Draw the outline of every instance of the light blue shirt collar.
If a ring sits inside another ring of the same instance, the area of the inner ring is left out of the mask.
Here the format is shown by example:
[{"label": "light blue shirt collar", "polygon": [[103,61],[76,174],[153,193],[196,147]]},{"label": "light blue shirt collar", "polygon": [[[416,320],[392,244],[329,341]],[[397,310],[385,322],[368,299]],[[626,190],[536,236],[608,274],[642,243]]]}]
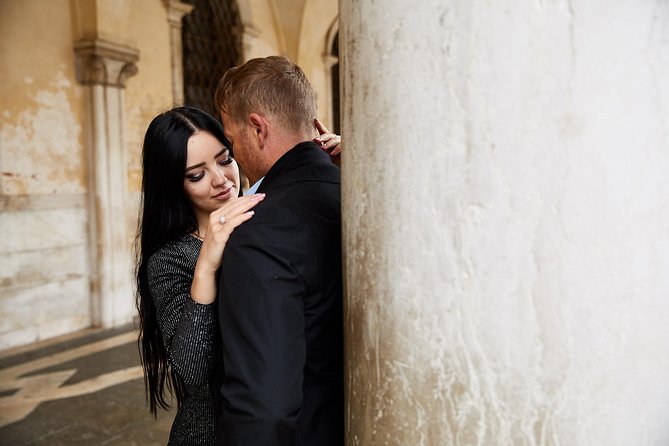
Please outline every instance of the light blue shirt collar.
[{"label": "light blue shirt collar", "polygon": [[263,176],[256,182],[245,192],[244,193],[245,196],[255,194],[257,190],[261,184],[264,179],[264,176]]}]

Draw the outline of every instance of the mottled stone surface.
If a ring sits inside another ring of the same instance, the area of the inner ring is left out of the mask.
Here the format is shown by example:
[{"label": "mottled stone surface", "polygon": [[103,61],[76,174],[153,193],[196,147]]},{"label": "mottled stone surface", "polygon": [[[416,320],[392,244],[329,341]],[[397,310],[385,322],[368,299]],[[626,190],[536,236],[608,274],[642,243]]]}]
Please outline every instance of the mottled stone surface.
[{"label": "mottled stone surface", "polygon": [[[86,231],[86,211],[83,207],[84,196],[69,195],[60,200],[58,196],[42,196],[43,200],[17,200],[16,209],[12,209],[12,200],[5,200],[5,207],[0,212],[0,226],[2,230],[0,243],[0,350],[45,339],[90,326],[90,287],[87,242],[85,237]],[[61,201],[62,208],[55,204],[47,205],[46,200]]]},{"label": "mottled stone surface", "polygon": [[342,173],[346,270],[347,439],[349,445],[669,445],[669,338],[666,327],[669,314],[669,87],[669,5],[663,1],[514,2],[510,1],[343,1],[340,5],[344,155]]}]

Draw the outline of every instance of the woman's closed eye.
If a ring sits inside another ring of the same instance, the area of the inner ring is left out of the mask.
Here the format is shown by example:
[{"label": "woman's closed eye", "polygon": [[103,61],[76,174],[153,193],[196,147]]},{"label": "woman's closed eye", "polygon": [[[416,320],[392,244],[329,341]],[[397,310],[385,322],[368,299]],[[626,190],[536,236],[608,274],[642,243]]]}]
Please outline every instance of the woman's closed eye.
[{"label": "woman's closed eye", "polygon": [[234,159],[230,156],[226,154],[226,155],[219,158],[218,160],[218,164],[223,166],[231,164]]},{"label": "woman's closed eye", "polygon": [[[227,154],[224,155],[219,157],[216,162],[220,166],[226,166],[231,164],[235,159]],[[191,182],[196,182],[203,178],[205,174],[205,170],[197,173],[193,173],[186,175],[186,179]]]},{"label": "woman's closed eye", "polygon": [[200,172],[198,173],[186,175],[186,179],[191,182],[196,182],[203,178],[204,176],[204,172]]}]

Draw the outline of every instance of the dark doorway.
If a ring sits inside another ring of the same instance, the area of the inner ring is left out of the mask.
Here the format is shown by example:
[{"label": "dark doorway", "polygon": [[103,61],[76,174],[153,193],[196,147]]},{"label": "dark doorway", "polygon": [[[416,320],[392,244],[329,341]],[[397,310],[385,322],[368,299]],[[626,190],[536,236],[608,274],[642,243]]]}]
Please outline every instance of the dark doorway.
[{"label": "dark doorway", "polygon": [[183,46],[183,62],[184,100],[185,104],[202,109],[220,119],[217,115],[213,100],[216,87],[220,78],[226,70],[239,64],[242,59],[241,36],[241,25],[237,5],[234,0],[186,0],[185,2],[194,5],[193,11],[184,17],[182,34]]},{"label": "dark doorway", "polygon": [[[331,68],[331,77],[332,83],[331,87],[332,97],[333,127],[332,131],[335,133],[340,134],[340,98],[339,75],[339,62],[337,61]],[[333,40],[332,46],[330,50],[332,56],[338,59],[339,55],[338,48],[338,31]]]}]

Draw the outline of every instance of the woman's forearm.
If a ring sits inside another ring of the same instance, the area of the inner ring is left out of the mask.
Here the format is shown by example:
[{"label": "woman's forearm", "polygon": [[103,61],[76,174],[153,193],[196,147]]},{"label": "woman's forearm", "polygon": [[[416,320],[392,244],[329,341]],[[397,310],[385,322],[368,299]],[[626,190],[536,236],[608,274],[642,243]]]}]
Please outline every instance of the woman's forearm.
[{"label": "woman's forearm", "polygon": [[215,301],[217,288],[216,287],[215,271],[205,266],[200,266],[200,260],[199,258],[195,268],[193,280],[191,287],[191,299],[196,302],[202,304],[210,304]]}]

